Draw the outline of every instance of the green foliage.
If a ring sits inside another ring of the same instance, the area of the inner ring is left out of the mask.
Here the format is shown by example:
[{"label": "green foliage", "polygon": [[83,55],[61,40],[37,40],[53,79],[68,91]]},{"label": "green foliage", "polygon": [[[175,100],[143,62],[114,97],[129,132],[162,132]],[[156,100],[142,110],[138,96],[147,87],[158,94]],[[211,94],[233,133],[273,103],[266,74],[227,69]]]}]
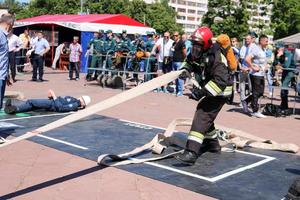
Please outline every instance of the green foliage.
[{"label": "green foliage", "polygon": [[175,31],[183,32],[182,31],[182,26],[178,25],[175,20],[176,16],[177,15],[175,11],[165,3],[164,2],[160,3],[156,2],[158,3],[150,4],[149,4],[147,8],[146,19],[146,24],[147,24],[155,29],[159,33],[164,33],[162,32],[168,31],[171,33]]},{"label": "green foliage", "polygon": [[274,0],[273,4],[272,21],[272,26],[274,29],[274,39],[278,39],[284,37],[300,32],[300,5],[299,0],[284,0],[286,1],[278,0]]},{"label": "green foliage", "polygon": [[155,29],[157,32],[162,33],[168,30],[172,32],[174,31],[178,31],[182,32],[182,27],[176,23],[175,19],[177,14],[168,4],[168,0],[162,0],[161,2],[157,2],[152,4],[147,4],[142,0],[131,0],[133,1],[125,0],[108,0],[104,1],[94,0],[92,1],[88,1],[86,5],[90,10],[90,13],[101,13],[120,14],[125,14],[132,18],[137,20]]},{"label": "green foliage", "polygon": [[22,5],[18,2],[14,0],[6,0],[1,3],[0,4],[0,9],[1,7],[6,8],[8,8],[9,12],[12,13],[17,13],[21,11],[22,9]]},{"label": "green foliage", "polygon": [[122,13],[123,14],[127,14],[129,13],[130,1],[128,0],[107,0],[103,1],[99,0],[91,0],[86,2],[85,7],[89,9],[90,13],[105,14],[118,14]]},{"label": "green foliage", "polygon": [[[167,30],[171,32],[176,31],[182,32],[182,26],[178,25],[175,20],[177,14],[168,4],[168,0],[162,0],[161,2],[157,2],[153,4],[147,4],[142,0],[86,0],[84,6],[84,11],[87,11],[92,14],[124,14],[145,24],[157,30],[157,32],[162,33]],[[16,18],[19,19],[48,14],[77,14],[80,10],[80,0],[32,0],[29,5],[22,8],[21,6],[13,0],[5,0],[8,2],[12,2],[6,7],[15,8],[16,5],[18,9],[14,9],[16,14]]]},{"label": "green foliage", "polygon": [[249,27],[248,22],[250,15],[246,9],[249,1],[244,0],[240,0],[239,4],[236,3],[230,0],[210,0],[208,4],[208,11],[202,19],[202,24],[210,27],[216,36],[222,33],[227,33],[230,37],[236,37],[240,39],[249,31]]},{"label": "green foliage", "polygon": [[49,14],[77,14],[80,10],[80,1],[76,0],[33,0],[31,1],[30,1],[29,5],[22,9],[20,12],[16,13],[16,18],[19,19],[25,18],[42,15]]}]

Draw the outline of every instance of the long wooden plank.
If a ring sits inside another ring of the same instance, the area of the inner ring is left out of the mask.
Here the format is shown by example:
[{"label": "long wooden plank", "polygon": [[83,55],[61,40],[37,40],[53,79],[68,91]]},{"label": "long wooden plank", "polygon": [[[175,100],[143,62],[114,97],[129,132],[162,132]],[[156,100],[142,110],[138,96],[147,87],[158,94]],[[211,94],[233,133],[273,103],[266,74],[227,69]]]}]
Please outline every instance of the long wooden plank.
[{"label": "long wooden plank", "polygon": [[89,116],[96,113],[107,109],[139,96],[144,94],[157,88],[167,84],[172,81],[176,79],[180,75],[182,71],[174,71],[158,77],[129,90],[116,95],[84,109],[58,120],[41,127],[16,138],[9,140],[5,143],[1,144],[0,147],[4,147],[34,136],[62,126],[76,121]]}]

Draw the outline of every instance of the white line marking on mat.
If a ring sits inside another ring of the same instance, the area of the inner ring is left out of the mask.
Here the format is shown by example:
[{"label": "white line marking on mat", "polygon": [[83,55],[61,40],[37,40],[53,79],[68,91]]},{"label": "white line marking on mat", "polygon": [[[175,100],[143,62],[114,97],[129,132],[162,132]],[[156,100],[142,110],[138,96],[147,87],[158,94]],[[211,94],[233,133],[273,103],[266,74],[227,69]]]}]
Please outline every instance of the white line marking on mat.
[{"label": "white line marking on mat", "polygon": [[15,118],[1,119],[0,122],[3,121],[7,121],[18,120],[27,119],[34,118],[38,118],[52,116],[57,116],[66,115],[70,114],[70,112],[68,113],[56,113],[52,114],[40,115],[31,116],[21,117]]},{"label": "white line marking on mat", "polygon": [[[150,165],[154,166],[172,171],[182,174],[190,176],[204,180],[211,182],[215,182],[225,178],[244,171],[249,169],[257,167],[271,161],[276,159],[276,158],[260,154],[255,153],[236,150],[235,152],[254,156],[264,158],[264,159],[255,163],[239,168],[211,178],[202,176],[188,172],[177,169],[163,165],[156,163],[150,162],[146,162],[144,163]],[[142,123],[135,122],[127,120],[119,119],[121,121],[129,123],[134,123],[139,125],[151,127],[159,129],[165,130],[165,128],[150,125]]]},{"label": "white line marking on mat", "polygon": [[[212,178],[202,176],[200,175],[188,172],[174,168],[164,165],[162,165],[157,163],[151,162],[145,162],[143,163],[149,165],[153,166],[175,172],[189,176],[204,180],[211,182],[214,182],[210,179]],[[137,160],[134,158],[129,158],[132,160]]]},{"label": "white line marking on mat", "polygon": [[75,144],[61,140],[53,138],[48,136],[42,135],[36,135],[39,137],[53,141],[64,144],[70,146],[84,150],[89,150],[87,149],[89,148],[85,147]]}]

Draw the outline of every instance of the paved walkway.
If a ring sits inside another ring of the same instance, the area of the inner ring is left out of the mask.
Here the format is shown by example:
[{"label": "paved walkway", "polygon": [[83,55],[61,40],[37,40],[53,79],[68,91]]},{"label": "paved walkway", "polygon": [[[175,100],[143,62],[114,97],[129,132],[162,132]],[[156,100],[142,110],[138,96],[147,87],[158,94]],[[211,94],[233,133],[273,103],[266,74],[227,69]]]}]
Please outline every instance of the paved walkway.
[{"label": "paved walkway", "polygon": [[[0,195],[10,195],[16,199],[131,199],[147,199],[213,199],[196,193],[161,182],[131,173],[115,168],[98,169],[93,161],[72,155],[28,141],[23,141],[0,150]],[[174,118],[187,117],[193,117],[197,102],[190,100],[186,97],[176,97],[170,94],[154,93],[149,93],[107,110],[98,114],[162,127],[166,127]],[[300,114],[295,117],[258,119],[247,116],[239,112],[240,107],[225,105],[218,118],[216,123],[229,127],[236,128],[266,138],[281,142],[292,142],[300,146],[299,132],[300,128]],[[68,74],[57,71],[47,70],[44,78],[50,81],[40,83],[30,82],[31,75],[18,76],[18,82],[6,89],[22,91],[27,98],[46,98],[47,90],[51,88],[59,95],[79,96],[87,93],[93,98],[92,103],[96,103],[109,97],[121,92],[121,90],[104,89],[92,83],[85,86],[82,78],[79,82],[67,80]],[[296,107],[300,107],[299,101]],[[278,95],[274,97],[279,99]]]}]

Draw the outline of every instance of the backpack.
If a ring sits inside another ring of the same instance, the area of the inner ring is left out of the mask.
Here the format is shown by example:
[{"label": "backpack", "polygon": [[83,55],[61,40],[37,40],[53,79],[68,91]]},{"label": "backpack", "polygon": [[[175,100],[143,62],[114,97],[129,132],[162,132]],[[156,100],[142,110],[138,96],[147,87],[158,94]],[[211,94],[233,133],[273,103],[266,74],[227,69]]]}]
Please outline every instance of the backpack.
[{"label": "backpack", "polygon": [[262,113],[265,115],[269,116],[280,117],[281,115],[281,111],[280,106],[269,103],[267,103],[263,109]]}]

